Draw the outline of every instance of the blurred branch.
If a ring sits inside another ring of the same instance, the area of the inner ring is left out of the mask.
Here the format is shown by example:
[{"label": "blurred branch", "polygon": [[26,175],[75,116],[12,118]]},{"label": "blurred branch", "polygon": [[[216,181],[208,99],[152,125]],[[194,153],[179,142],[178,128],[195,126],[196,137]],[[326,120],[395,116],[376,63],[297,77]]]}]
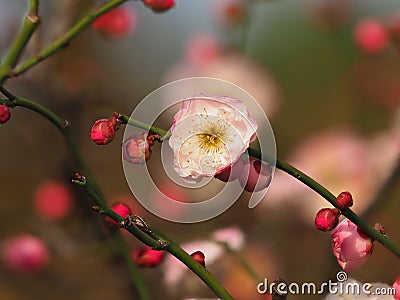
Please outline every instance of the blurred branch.
[{"label": "blurred branch", "polygon": [[[4,82],[8,78],[15,77],[20,75],[24,73],[36,65],[40,62],[49,57],[61,49],[67,46],[71,40],[92,24],[94,20],[114,8],[129,0],[113,0],[98,8],[97,10],[88,14],[79,21],[68,31],[63,36],[52,43],[39,53],[28,58],[12,70],[8,69],[6,73],[0,73],[0,82]],[[31,7],[36,8],[33,4]],[[15,48],[20,49],[16,47],[20,45],[16,45]],[[36,1],[31,0],[31,3]]]},{"label": "blurred branch", "polygon": [[256,283],[258,283],[262,278],[254,269],[242,256],[239,251],[236,250],[230,247],[228,243],[225,242],[215,241],[216,243],[221,245],[225,248],[228,253],[232,254],[239,263],[241,266]]},{"label": "blurred branch", "polygon": [[19,58],[37,27],[38,27],[40,23],[40,19],[38,15],[38,10],[39,0],[30,0],[29,5],[29,11],[24,20],[21,28],[15,39],[11,45],[7,54],[0,68],[0,83],[3,83],[5,79],[9,76],[10,71],[16,64]]},{"label": "blurred branch", "polygon": [[129,268],[130,274],[135,285],[137,291],[141,300],[150,300],[151,296],[143,279],[137,267],[133,261],[131,256],[127,248],[126,244],[121,235],[120,231],[114,231],[113,234],[113,238]]},{"label": "blurred branch", "polygon": [[[73,182],[79,184],[94,201],[97,206],[100,213],[108,216],[117,222],[122,225],[125,220],[108,206],[99,188],[90,174],[89,169],[81,156],[74,139],[70,134],[68,122],[62,120],[55,114],[44,107],[30,100],[14,96],[14,95],[0,85],[0,91],[9,99],[0,99],[0,104],[6,105],[12,107],[24,107],[38,113],[47,119],[57,127],[65,139],[68,147],[72,154],[76,162],[78,167],[85,174],[83,175],[77,173]],[[196,274],[201,280],[215,292],[215,294],[223,299],[229,300],[234,299],[228,292],[214,277],[210,272],[196,261],[177,244],[168,238],[157,230],[152,228],[155,233],[150,235],[139,227],[134,224],[128,224],[124,228],[145,244],[155,249],[163,248],[177,258]],[[132,274],[132,278],[136,279],[136,274]],[[166,243],[161,242],[166,241]]]}]

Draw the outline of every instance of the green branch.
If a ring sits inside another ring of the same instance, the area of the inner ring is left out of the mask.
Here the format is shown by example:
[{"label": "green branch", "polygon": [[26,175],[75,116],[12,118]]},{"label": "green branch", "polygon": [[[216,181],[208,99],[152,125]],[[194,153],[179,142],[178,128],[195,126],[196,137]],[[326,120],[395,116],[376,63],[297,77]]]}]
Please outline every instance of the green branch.
[{"label": "green branch", "polygon": [[25,17],[21,28],[15,39],[11,45],[7,54],[3,61],[2,65],[0,67],[0,83],[3,83],[6,78],[9,77],[10,70],[15,66],[19,58],[22,53],[35,30],[39,26],[40,20],[38,16],[38,0],[30,0],[29,7],[29,11],[26,17]]},{"label": "green branch", "polygon": [[[77,174],[78,178],[73,181],[83,187],[85,191],[94,201],[98,208],[100,213],[108,216],[120,224],[124,220],[120,215],[116,213],[108,206],[97,185],[90,174],[89,170],[81,156],[79,151],[73,138],[70,134],[68,123],[59,118],[58,116],[46,108],[32,101],[15,96],[0,85],[0,90],[8,99],[0,99],[0,103],[12,107],[23,107],[29,109],[38,113],[47,119],[57,127],[65,139],[68,147],[72,154],[79,168],[84,175]],[[222,299],[232,300],[233,298],[229,293],[213,276],[210,272],[199,264],[177,244],[155,229],[157,239],[145,232],[135,225],[129,225],[125,229],[141,241],[151,247],[156,249],[160,247],[160,241],[167,241],[168,243],[165,250],[170,253],[186,265],[190,269],[204,282]],[[133,279],[137,278],[135,274],[131,274]]]},{"label": "green branch", "polygon": [[[382,234],[376,230],[370,225],[350,209],[346,209],[342,210],[336,203],[336,196],[320,184],[310,177],[299,170],[292,166],[287,163],[277,159],[276,162],[276,167],[287,173],[303,183],[309,187],[316,192],[325,199],[332,205],[340,210],[343,215],[350,220],[355,224],[361,228],[370,238],[377,241],[394,254],[400,258],[400,248],[396,245],[386,236]],[[257,158],[261,158],[261,153],[257,150],[250,148],[249,150],[249,154]]]},{"label": "green branch", "polygon": [[49,45],[39,53],[28,58],[11,71],[10,74],[6,74],[4,80],[10,77],[18,76],[22,74],[30,69],[40,62],[54,54],[54,53],[68,45],[71,40],[92,24],[94,20],[114,8],[130,0],[112,0],[99,8],[95,11],[89,14],[84,17],[73,26],[70,30],[65,33],[66,34]]},{"label": "green branch", "polygon": [[[276,159],[276,167],[281,170],[292,176],[303,183],[316,192],[336,208],[340,209],[343,215],[363,230],[372,239],[377,241],[394,254],[400,258],[400,248],[390,239],[376,230],[370,225],[350,209],[341,210],[337,205],[336,200],[336,196],[333,194],[323,186],[307,175],[289,164],[278,159]],[[248,148],[249,155],[259,159],[263,158],[259,150],[252,148]],[[120,119],[123,119],[125,124],[128,124],[136,126],[137,121],[129,118],[128,116],[120,116]],[[151,126],[152,128],[158,130],[158,134],[163,136],[162,132],[167,133],[167,131]],[[150,127],[147,123],[138,127],[145,129]]]},{"label": "green branch", "polygon": [[116,244],[120,250],[123,257],[129,268],[130,274],[135,285],[137,291],[141,300],[150,300],[151,296],[140,273],[129,252],[126,244],[120,232],[116,231],[117,232],[113,232],[113,238]]}]

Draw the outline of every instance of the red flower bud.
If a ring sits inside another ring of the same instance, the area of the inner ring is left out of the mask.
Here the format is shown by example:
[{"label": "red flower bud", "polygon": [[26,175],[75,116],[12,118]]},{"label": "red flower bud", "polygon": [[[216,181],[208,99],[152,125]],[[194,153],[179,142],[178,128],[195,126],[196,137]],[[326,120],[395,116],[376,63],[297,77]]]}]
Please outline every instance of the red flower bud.
[{"label": "red flower bud", "polygon": [[90,137],[96,144],[100,145],[104,145],[109,143],[114,139],[115,133],[119,126],[118,120],[113,116],[114,117],[112,117],[108,119],[101,119],[96,121],[92,127],[90,133]]},{"label": "red flower bud", "polygon": [[[111,209],[122,217],[125,218],[130,215],[132,215],[132,212],[130,208],[126,204],[120,203],[116,203],[111,206]],[[114,226],[119,227],[119,224],[114,220],[108,217],[106,217],[106,221],[111,225]]]},{"label": "red flower bud", "polygon": [[114,38],[118,38],[126,35],[130,33],[135,29],[137,22],[136,16],[133,10],[129,10],[125,7],[116,7],[103,15],[99,17],[93,22],[92,27],[107,36]]},{"label": "red flower bud", "polygon": [[339,221],[339,217],[340,213],[338,209],[334,208],[323,208],[317,212],[315,219],[315,224],[317,228],[318,229],[322,231],[329,231],[336,227],[338,225]]},{"label": "red flower bud", "polygon": [[143,0],[144,4],[155,12],[163,12],[168,10],[172,8],[175,4],[174,0]]},{"label": "red flower bud", "polygon": [[268,187],[271,181],[272,177],[272,171],[271,166],[263,163],[259,160],[255,158],[250,157],[248,162],[244,165],[243,170],[239,178],[240,183],[246,191],[251,192],[257,192],[264,189]]},{"label": "red flower bud", "polygon": [[[144,164],[151,156],[152,152],[150,148],[151,145],[148,140],[151,136],[148,137],[148,133],[143,133],[138,135],[134,135],[128,138],[122,145],[123,149],[123,159],[132,164]],[[152,140],[151,143],[155,143]]]},{"label": "red flower bud", "polygon": [[51,220],[59,220],[65,217],[70,212],[73,205],[73,197],[69,189],[63,184],[59,182],[55,181],[49,181],[40,185],[35,192],[34,201],[35,208],[39,215],[46,219]]},{"label": "red flower bud", "polygon": [[336,202],[340,209],[346,209],[352,206],[353,205],[353,201],[351,193],[346,191],[339,194],[336,199]]},{"label": "red flower bud", "polygon": [[47,248],[45,244],[39,239],[35,237],[28,234],[22,234],[8,239],[3,242],[1,254],[5,265],[11,270],[18,272],[35,272],[40,270],[44,268],[48,261],[49,257],[49,253]]},{"label": "red flower bud", "polygon": [[132,257],[134,261],[139,265],[137,266],[148,267],[154,267],[160,264],[164,256],[164,251],[160,251],[151,249],[148,245],[143,248],[139,249],[135,249],[132,254]]},{"label": "red flower bud", "polygon": [[9,107],[4,105],[0,105],[0,124],[2,124],[6,122],[10,119],[11,115]]},{"label": "red flower bud", "polygon": [[191,256],[192,258],[204,267],[205,267],[205,257],[204,253],[200,251],[197,251],[191,254]]},{"label": "red flower bud", "polygon": [[354,30],[354,36],[356,44],[363,50],[370,53],[376,53],[382,50],[386,47],[388,40],[388,34],[386,29],[382,23],[377,20],[371,18],[367,18],[359,21],[356,26]]}]

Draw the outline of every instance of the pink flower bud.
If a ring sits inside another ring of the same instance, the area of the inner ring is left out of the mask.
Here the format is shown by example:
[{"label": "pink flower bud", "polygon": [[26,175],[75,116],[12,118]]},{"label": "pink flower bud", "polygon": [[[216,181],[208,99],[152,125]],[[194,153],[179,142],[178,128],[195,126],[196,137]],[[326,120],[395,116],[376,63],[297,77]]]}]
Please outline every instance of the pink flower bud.
[{"label": "pink flower bud", "polygon": [[371,239],[365,235],[360,233],[357,226],[348,219],[344,219],[334,230],[331,235],[332,237],[332,247],[333,253],[337,259],[338,262],[344,271],[350,271],[359,267],[363,264],[372,253],[373,249],[373,243]]},{"label": "pink flower bud", "polygon": [[340,209],[346,209],[352,206],[353,204],[353,199],[351,193],[346,191],[339,194],[336,199],[336,202]]},{"label": "pink flower bud", "polygon": [[244,164],[243,160],[239,158],[234,164],[227,167],[219,173],[213,176],[216,178],[220,180],[225,182],[232,181],[236,180],[242,173],[244,168]]},{"label": "pink flower bud", "polygon": [[397,278],[393,284],[393,287],[395,291],[395,294],[393,295],[394,299],[399,300],[400,300],[400,276],[398,277]]},{"label": "pink flower bud", "polygon": [[315,224],[317,228],[318,229],[322,231],[329,231],[336,227],[338,225],[339,221],[339,217],[340,213],[338,209],[334,208],[323,208],[317,212],[315,219]]},{"label": "pink flower bud", "polygon": [[11,115],[9,107],[4,105],[0,105],[0,124],[2,124],[6,122],[10,119]]},{"label": "pink flower bud", "polygon": [[[126,204],[120,203],[116,203],[111,206],[111,209],[122,217],[125,218],[130,215],[132,215],[132,212],[130,208]],[[111,225],[117,227],[119,227],[119,224],[114,220],[109,217],[105,217],[106,221]]]},{"label": "pink flower bud", "polygon": [[147,133],[143,133],[138,135],[134,135],[128,138],[122,145],[123,149],[123,159],[132,164],[144,164],[151,156],[152,151],[151,151]]},{"label": "pink flower bud", "polygon": [[371,18],[367,18],[359,21],[356,26],[354,30],[354,36],[356,44],[363,50],[370,53],[376,53],[384,49],[387,44],[388,40],[388,34],[386,29],[382,23],[377,20]]},{"label": "pink flower bud", "polygon": [[69,189],[63,184],[59,182],[55,181],[49,181],[41,184],[37,189],[34,196],[34,201],[35,209],[39,215],[46,219],[51,220],[59,220],[67,216],[70,212],[72,208],[74,200],[72,195]]},{"label": "pink flower bud", "polygon": [[137,266],[148,267],[154,267],[160,264],[164,256],[164,251],[160,251],[151,249],[149,246],[146,246],[140,249],[135,249],[132,254],[133,260],[139,265]]},{"label": "pink flower bud", "polygon": [[127,35],[131,33],[136,28],[137,22],[137,17],[133,10],[129,10],[125,7],[116,7],[98,18],[93,22],[92,27],[102,33],[108,37],[115,38],[119,38]]},{"label": "pink flower bud", "polygon": [[17,236],[8,239],[3,242],[1,255],[5,265],[11,270],[17,272],[28,272],[32,273],[40,270],[44,268],[48,261],[49,257],[48,249],[44,243],[39,239],[35,237],[28,234],[21,234]]},{"label": "pink flower bud", "polygon": [[205,267],[205,257],[204,253],[200,251],[197,251],[191,254],[191,256],[192,258],[204,267]]},{"label": "pink flower bud", "polygon": [[244,165],[243,170],[239,178],[240,183],[246,191],[251,192],[257,192],[264,189],[268,187],[271,181],[272,177],[272,171],[271,166],[263,163],[259,160],[255,158],[250,157],[248,162]]},{"label": "pink flower bud", "polygon": [[119,124],[116,118],[112,117],[108,119],[101,119],[96,121],[92,127],[90,133],[90,137],[96,144],[101,145],[105,145],[109,143],[114,139],[115,133],[115,132],[118,128]]},{"label": "pink flower bud", "polygon": [[143,0],[144,4],[155,12],[163,12],[168,10],[172,8],[175,4],[174,0]]}]

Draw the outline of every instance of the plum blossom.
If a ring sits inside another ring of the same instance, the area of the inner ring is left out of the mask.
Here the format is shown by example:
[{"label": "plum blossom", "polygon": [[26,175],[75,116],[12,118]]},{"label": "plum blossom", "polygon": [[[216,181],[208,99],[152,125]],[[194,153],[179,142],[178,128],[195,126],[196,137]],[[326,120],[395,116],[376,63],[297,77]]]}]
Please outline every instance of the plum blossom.
[{"label": "plum blossom", "polygon": [[254,140],[257,127],[255,120],[251,117],[244,103],[240,100],[224,96],[207,97],[203,95],[182,101],[180,109],[175,115],[170,137],[169,144],[173,151],[174,155],[174,168],[178,175],[184,178],[196,180],[200,178],[214,176],[237,161],[241,155],[249,147],[249,143]]},{"label": "plum blossom", "polygon": [[348,219],[344,219],[334,230],[331,235],[332,235],[332,249],[335,256],[339,264],[344,271],[350,271],[361,266],[367,259],[372,253],[373,249],[373,243],[371,239],[363,234],[358,230],[358,226],[353,223]]}]

